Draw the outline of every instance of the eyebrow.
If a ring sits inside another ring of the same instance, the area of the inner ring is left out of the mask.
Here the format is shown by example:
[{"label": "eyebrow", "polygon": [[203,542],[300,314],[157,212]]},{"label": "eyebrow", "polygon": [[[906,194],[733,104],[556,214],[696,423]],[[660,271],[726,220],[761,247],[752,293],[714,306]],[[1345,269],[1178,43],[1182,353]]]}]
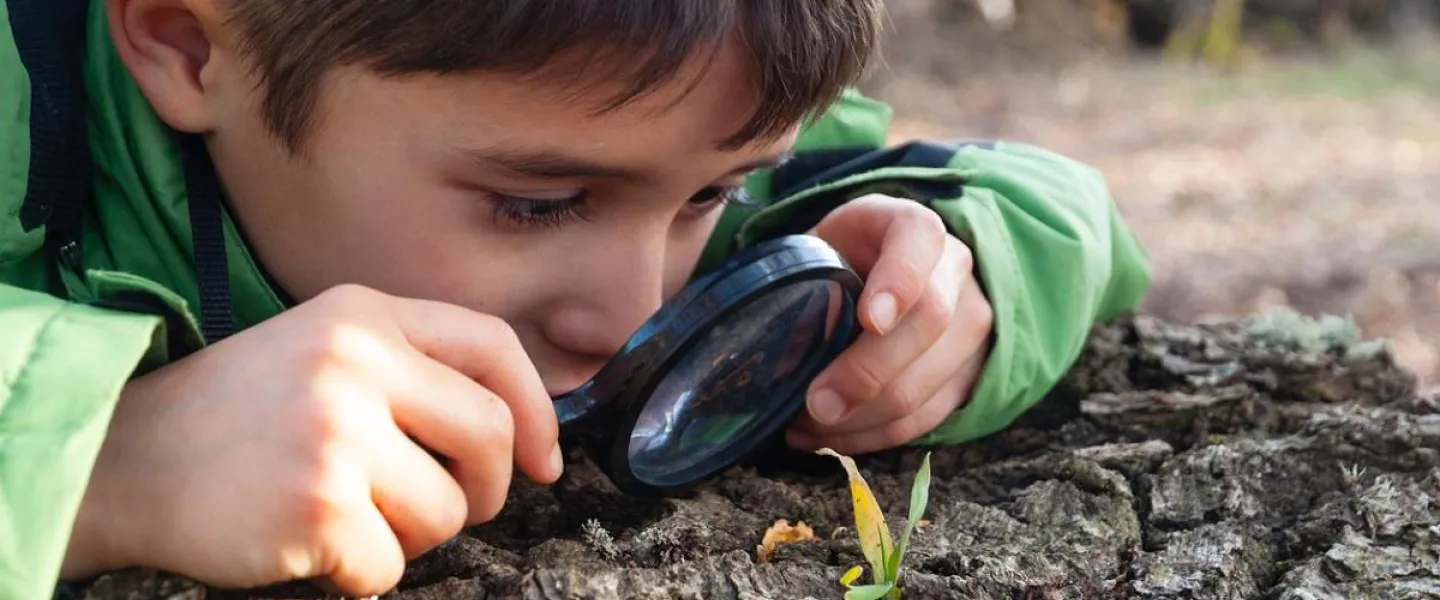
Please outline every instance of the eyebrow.
[{"label": "eyebrow", "polygon": [[[498,148],[483,149],[461,149],[462,153],[479,165],[497,166],[520,176],[543,179],[624,179],[637,180],[646,178],[644,172],[622,166],[605,164],[551,150],[526,151]],[[729,176],[741,175],[760,169],[776,167],[791,159],[793,152],[787,151],[753,161],[730,171]]]}]

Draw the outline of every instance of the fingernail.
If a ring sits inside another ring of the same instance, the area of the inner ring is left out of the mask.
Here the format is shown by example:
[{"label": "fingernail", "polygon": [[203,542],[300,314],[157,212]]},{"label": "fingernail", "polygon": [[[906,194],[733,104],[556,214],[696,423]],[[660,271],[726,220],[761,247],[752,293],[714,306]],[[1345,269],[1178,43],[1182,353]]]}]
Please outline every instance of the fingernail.
[{"label": "fingernail", "polygon": [[550,458],[551,466],[552,470],[557,476],[563,473],[564,469],[564,459],[561,447],[557,444],[553,449]]},{"label": "fingernail", "polygon": [[880,293],[873,297],[870,306],[870,316],[881,334],[887,333],[893,325],[897,312],[897,301],[891,293]]},{"label": "fingernail", "polygon": [[843,417],[846,407],[842,398],[836,393],[828,389],[815,392],[810,400],[812,416],[822,424],[831,425],[837,422]]}]

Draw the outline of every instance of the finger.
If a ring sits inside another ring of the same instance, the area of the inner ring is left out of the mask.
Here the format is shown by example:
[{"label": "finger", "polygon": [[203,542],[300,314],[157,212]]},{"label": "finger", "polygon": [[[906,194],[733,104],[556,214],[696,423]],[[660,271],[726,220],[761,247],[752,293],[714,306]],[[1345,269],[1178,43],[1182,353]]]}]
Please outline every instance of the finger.
[{"label": "finger", "polygon": [[412,345],[425,354],[459,371],[492,392],[507,404],[514,423],[514,460],[531,478],[541,483],[553,483],[563,468],[558,440],[559,428],[553,405],[535,368],[512,329],[499,319],[444,303],[415,300],[402,300],[394,303],[396,319]]},{"label": "finger", "polygon": [[468,524],[479,524],[491,521],[500,513],[507,499],[513,473],[511,451],[515,442],[514,425],[503,403],[496,399],[487,404],[493,407],[489,427],[481,436],[483,450],[471,460],[456,462],[449,467],[451,472],[466,490],[469,506]]},{"label": "finger", "polygon": [[[929,350],[949,328],[960,292],[962,277],[955,269],[946,268],[935,271],[927,290],[902,322],[889,334],[882,336],[867,331],[840,354],[812,383],[808,403],[809,415],[820,425],[834,425],[841,422],[854,410],[877,399],[884,388]],[[946,245],[947,263],[958,260],[952,245]]]},{"label": "finger", "polygon": [[845,418],[832,425],[822,424],[807,415],[796,422],[795,426],[807,434],[819,436],[851,433],[882,426],[917,411],[938,394],[948,379],[952,378],[968,358],[963,348],[964,343],[958,335],[948,334],[884,387],[876,399],[861,405]]},{"label": "finger", "polygon": [[350,514],[333,520],[334,528],[321,537],[329,542],[321,562],[327,569],[316,579],[317,584],[331,591],[334,595],[348,597],[365,597],[382,595],[393,589],[403,577],[406,561],[404,552],[388,522],[364,494],[358,496],[362,501],[354,504]]},{"label": "finger", "polygon": [[815,228],[814,233],[837,250],[866,281],[859,305],[862,323],[868,331],[883,334],[888,333],[922,297],[942,256],[949,237],[943,222],[935,212],[911,201],[879,196],[866,196],[844,205]]},{"label": "finger", "polygon": [[372,500],[393,530],[407,559],[413,559],[456,535],[466,524],[470,510],[466,494],[461,486],[439,462],[396,427],[381,428],[364,448],[372,484]]},{"label": "finger", "polygon": [[954,412],[956,405],[943,399],[952,395],[963,398],[965,394],[960,377],[944,385],[942,391],[916,411],[884,425],[856,432],[814,436],[795,430],[786,433],[787,443],[792,447],[809,450],[827,447],[845,455],[857,455],[894,448],[910,442],[932,431]]},{"label": "finger", "polygon": [[960,372],[972,378],[978,376],[979,368],[985,359],[990,337],[992,313],[988,302],[973,283],[967,283],[950,325],[939,340],[884,387],[876,400],[863,404],[840,422],[830,425],[822,424],[805,415],[796,420],[795,427],[810,435],[829,435],[855,432],[880,426],[914,412],[940,392],[942,386]]},{"label": "finger", "polygon": [[[412,387],[392,391],[395,423],[426,447],[450,459],[446,468],[463,492],[467,507],[462,519],[466,524],[491,521],[503,506],[513,474],[515,424],[511,409],[499,396],[457,372],[416,353],[410,377],[405,379]],[[413,387],[414,380],[427,382],[423,387]]]}]

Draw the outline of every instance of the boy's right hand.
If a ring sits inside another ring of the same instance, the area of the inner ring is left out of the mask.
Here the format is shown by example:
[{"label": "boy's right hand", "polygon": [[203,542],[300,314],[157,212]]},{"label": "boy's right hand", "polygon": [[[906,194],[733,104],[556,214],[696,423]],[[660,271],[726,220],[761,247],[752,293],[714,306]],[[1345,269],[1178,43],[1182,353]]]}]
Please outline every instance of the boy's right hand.
[{"label": "boy's right hand", "polygon": [[[341,286],[255,327],[130,383],[118,403],[81,508],[65,565],[66,578],[129,566],[145,566],[174,572],[219,587],[247,587],[310,578],[340,594],[354,597],[384,593],[400,581],[406,561],[456,535],[466,525],[492,520],[504,504],[515,463],[534,480],[550,484],[562,470],[555,411],[538,375],[511,329],[499,319],[441,303],[396,298],[355,286]],[[447,457],[443,465],[425,450]]]}]

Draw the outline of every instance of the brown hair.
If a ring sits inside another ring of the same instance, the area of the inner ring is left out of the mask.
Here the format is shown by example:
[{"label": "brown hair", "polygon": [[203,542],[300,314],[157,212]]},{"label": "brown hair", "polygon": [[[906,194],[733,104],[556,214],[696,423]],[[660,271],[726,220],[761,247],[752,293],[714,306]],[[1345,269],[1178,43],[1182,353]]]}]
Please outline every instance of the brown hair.
[{"label": "brown hair", "polygon": [[883,10],[882,0],[304,0],[221,0],[220,5],[238,26],[241,52],[251,61],[264,87],[263,117],[275,135],[292,151],[301,149],[324,75],[336,67],[362,65],[386,77],[419,73],[445,74],[487,70],[533,75],[543,69],[577,90],[605,82],[623,82],[622,91],[601,104],[599,111],[613,110],[670,82],[696,53],[715,49],[728,40],[738,40],[747,52],[760,101],[751,119],[725,142],[730,147],[783,132],[828,104],[863,73],[876,46]]}]

